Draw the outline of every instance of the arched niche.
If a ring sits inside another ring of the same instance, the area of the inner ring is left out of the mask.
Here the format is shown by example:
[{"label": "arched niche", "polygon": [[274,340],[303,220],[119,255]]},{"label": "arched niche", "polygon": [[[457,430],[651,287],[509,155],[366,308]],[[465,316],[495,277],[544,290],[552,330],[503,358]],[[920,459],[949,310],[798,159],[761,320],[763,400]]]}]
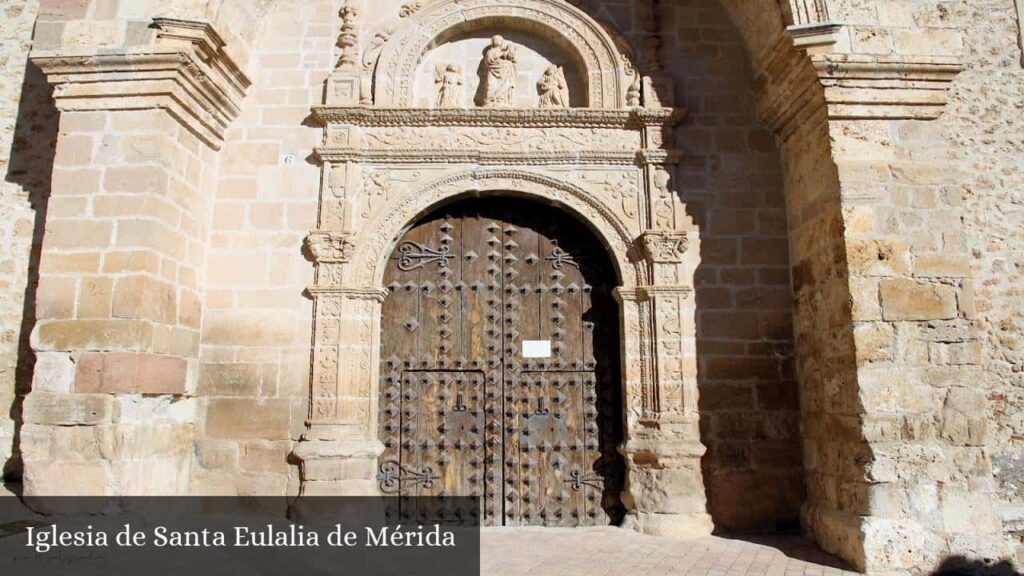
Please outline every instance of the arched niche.
[{"label": "arched niche", "polygon": [[464,106],[469,107],[482,104],[481,83],[484,72],[479,66],[485,50],[490,46],[492,37],[498,34],[517,47],[517,77],[513,105],[517,108],[534,108],[538,106],[538,94],[535,85],[549,66],[554,65],[562,68],[568,87],[571,107],[587,107],[589,88],[585,65],[569,47],[559,45],[542,36],[516,30],[510,30],[499,22],[490,23],[480,22],[470,26],[457,27],[450,30],[451,37],[431,48],[424,57],[417,72],[412,105],[418,108],[435,107],[437,92],[435,78],[437,66],[444,66],[453,63],[460,66],[463,80],[461,100]]},{"label": "arched niche", "polygon": [[[622,58],[613,40],[601,26],[586,14],[562,0],[467,0],[462,2],[447,2],[431,5],[403,21],[403,25],[383,45],[373,74],[374,104],[381,107],[413,107],[423,100],[417,95],[417,83],[423,64],[433,50],[462,38],[472,30],[483,30],[510,38],[526,38],[537,47],[559,55],[558,59],[571,64],[580,86],[585,86],[585,94],[578,100],[581,105],[591,108],[625,108],[625,93],[628,83]],[[464,63],[465,75],[476,74],[477,55],[470,63]],[[533,78],[521,89],[532,90],[537,78]]]}]

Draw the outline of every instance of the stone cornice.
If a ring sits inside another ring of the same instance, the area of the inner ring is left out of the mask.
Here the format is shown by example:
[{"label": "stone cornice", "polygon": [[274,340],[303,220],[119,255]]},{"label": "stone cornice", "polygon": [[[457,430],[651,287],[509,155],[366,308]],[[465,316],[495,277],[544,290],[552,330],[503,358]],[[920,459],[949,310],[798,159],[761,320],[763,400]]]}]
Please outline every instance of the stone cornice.
[{"label": "stone cornice", "polygon": [[793,37],[788,33],[780,35],[767,56],[755,82],[759,117],[784,139],[809,116],[824,107],[828,119],[911,119],[930,120],[939,117],[948,101],[948,90],[963,67],[958,57],[894,56],[876,56],[822,53],[809,54],[795,46]]},{"label": "stone cornice", "polygon": [[219,148],[225,130],[239,112],[249,80],[223,50],[224,43],[208,23],[156,18],[153,23],[158,32],[155,44],[144,49],[108,54],[63,51],[55,52],[33,52],[30,58],[43,72],[54,89],[53,96],[60,111],[137,110],[155,108],[164,109],[199,138],[212,147]]},{"label": "stone cornice", "polygon": [[367,127],[505,127],[530,128],[593,128],[634,129],[654,125],[674,126],[685,120],[686,110],[667,108],[601,109],[571,108],[567,109],[504,109],[486,108],[440,109],[349,107],[317,106],[313,108],[314,118],[324,125],[339,124]]},{"label": "stone cornice", "polygon": [[948,92],[953,81],[964,68],[958,58],[918,57],[870,57],[843,55],[820,54],[810,56],[811,63],[825,90],[825,100],[829,105],[829,119],[872,119],[876,118],[907,119],[933,119],[939,117],[948,101]]}]

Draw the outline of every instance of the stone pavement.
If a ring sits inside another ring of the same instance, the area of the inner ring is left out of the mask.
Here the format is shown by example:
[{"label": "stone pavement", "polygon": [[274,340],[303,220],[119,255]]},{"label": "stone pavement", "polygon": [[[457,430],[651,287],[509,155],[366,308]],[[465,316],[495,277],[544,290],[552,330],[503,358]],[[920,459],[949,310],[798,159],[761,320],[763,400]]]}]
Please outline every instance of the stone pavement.
[{"label": "stone pavement", "polygon": [[718,537],[708,537],[684,540],[647,536],[625,529],[608,527],[580,529],[523,528],[485,528],[482,538],[482,576],[489,576],[659,576],[680,575],[695,576],[796,575],[836,576],[854,574],[840,561],[822,552],[806,541],[797,537],[777,537],[758,539],[762,543]]}]

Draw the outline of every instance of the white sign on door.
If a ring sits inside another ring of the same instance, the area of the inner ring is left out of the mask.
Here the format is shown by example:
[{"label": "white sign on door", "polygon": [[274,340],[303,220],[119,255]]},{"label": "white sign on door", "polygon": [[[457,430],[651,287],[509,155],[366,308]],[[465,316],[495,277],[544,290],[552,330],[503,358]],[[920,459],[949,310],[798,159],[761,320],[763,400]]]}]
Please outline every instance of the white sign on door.
[{"label": "white sign on door", "polygon": [[522,358],[550,358],[552,354],[551,351],[551,342],[548,340],[524,340],[522,343]]}]

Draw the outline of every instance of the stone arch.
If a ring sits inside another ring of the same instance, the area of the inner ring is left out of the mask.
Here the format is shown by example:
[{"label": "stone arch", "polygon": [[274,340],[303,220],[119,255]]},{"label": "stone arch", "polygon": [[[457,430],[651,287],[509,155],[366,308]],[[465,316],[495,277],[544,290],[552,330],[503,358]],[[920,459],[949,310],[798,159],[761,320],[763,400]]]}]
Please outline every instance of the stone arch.
[{"label": "stone arch", "polygon": [[644,284],[644,269],[633,253],[633,244],[636,234],[623,222],[598,200],[581,188],[548,176],[525,170],[509,169],[476,169],[454,173],[421,186],[412,185],[379,212],[380,216],[367,224],[365,237],[356,239],[357,250],[353,258],[353,268],[357,284],[367,286],[381,286],[387,258],[406,228],[439,205],[472,194],[508,194],[522,196],[549,203],[553,202],[571,212],[590,228],[606,249],[614,265],[621,286],[632,287]]},{"label": "stone arch", "polygon": [[511,1],[472,0],[464,3],[439,3],[428,7],[408,18],[406,23],[383,45],[374,73],[374,100],[376,105],[387,107],[406,107],[412,104],[414,79],[418,65],[430,49],[467,28],[494,25],[540,36],[565,50],[578,64],[581,75],[587,84],[586,105],[591,108],[621,108],[625,106],[625,68],[615,42],[599,24],[580,10],[561,0],[523,0]]}]

